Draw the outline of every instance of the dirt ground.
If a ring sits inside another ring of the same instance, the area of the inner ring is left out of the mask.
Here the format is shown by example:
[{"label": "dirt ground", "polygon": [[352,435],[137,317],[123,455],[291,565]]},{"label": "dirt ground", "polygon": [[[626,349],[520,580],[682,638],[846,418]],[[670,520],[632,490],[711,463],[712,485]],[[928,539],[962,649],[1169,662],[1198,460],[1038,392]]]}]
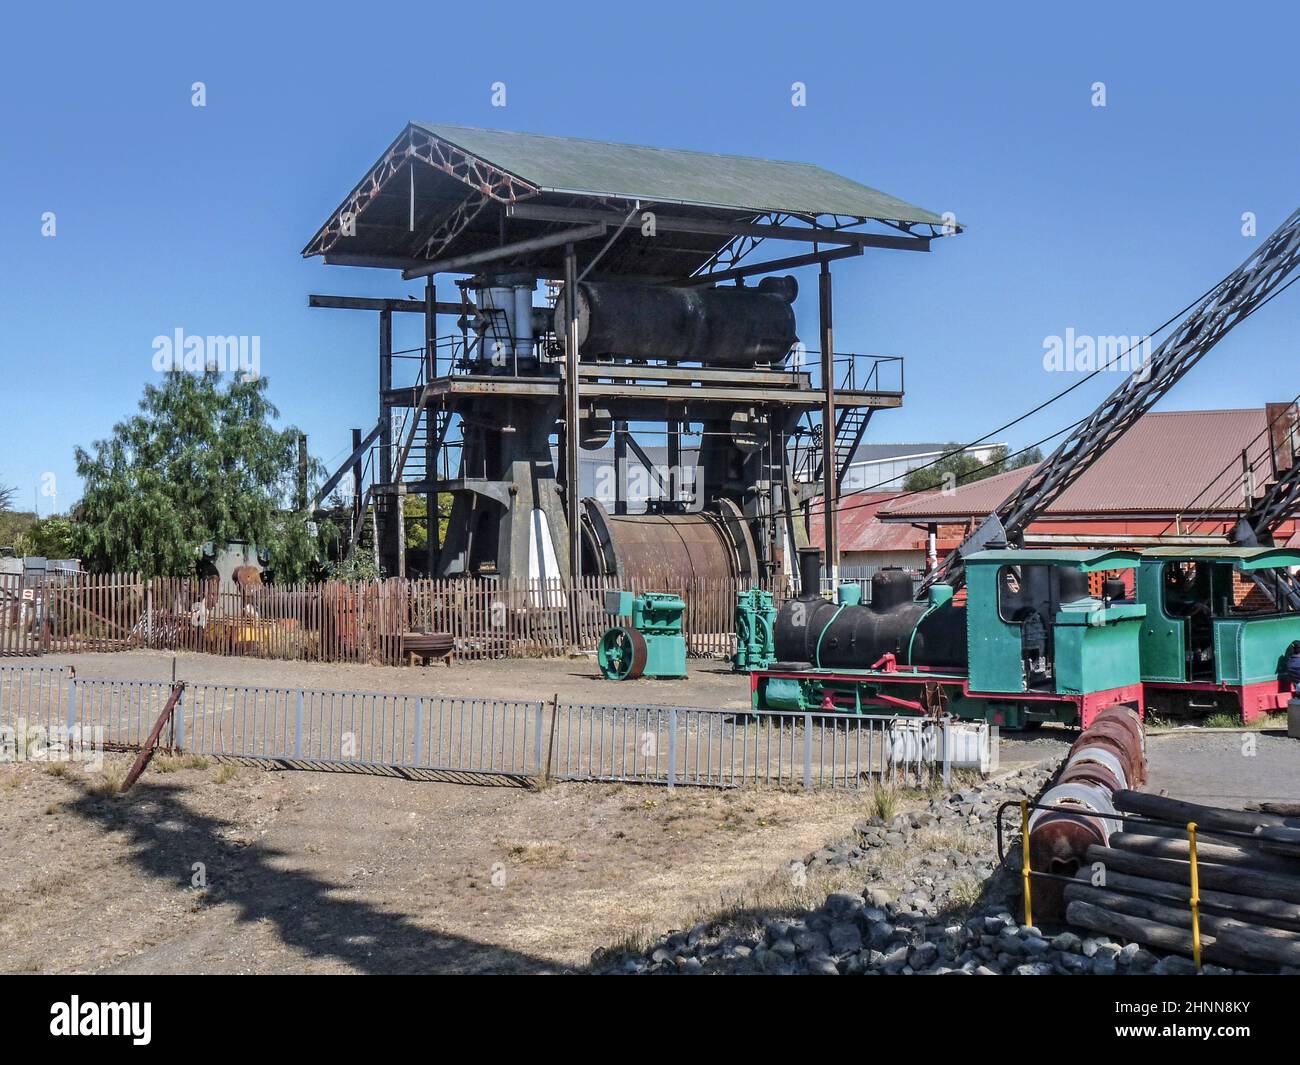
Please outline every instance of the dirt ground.
[{"label": "dirt ground", "polygon": [[[420,782],[348,773],[285,771],[212,762],[196,767],[161,755],[127,796],[98,794],[130,764],[128,755],[109,755],[103,772],[30,763],[0,766],[0,969],[12,972],[478,972],[559,971],[584,966],[596,948],[690,924],[703,913],[752,902],[787,862],[846,834],[866,810],[870,795],[569,784],[541,788]],[[693,662],[689,681],[604,682],[590,660],[504,661],[409,669],[231,659],[192,654],[176,656],[176,675],[187,680],[441,694],[742,708],[748,704],[747,682],[721,663]],[[173,656],[152,651],[107,655],[47,656],[42,664],[74,664],[80,676],[166,679],[172,675]],[[1041,734],[1029,742],[1003,742],[1003,764],[1039,758],[1069,741]]]},{"label": "dirt ground", "polygon": [[728,663],[718,660],[690,660],[690,677],[677,680],[640,679],[615,683],[600,677],[594,655],[560,659],[511,659],[463,662],[450,666],[397,667],[354,664],[295,662],[150,651],[130,651],[110,654],[58,654],[31,660],[46,665],[72,665],[80,676],[164,680],[171,678],[174,659],[177,678],[189,681],[257,685],[285,685],[358,691],[383,691],[486,698],[551,699],[558,694],[562,700],[743,709],[750,705],[747,677],[733,673]]},{"label": "dirt ground", "polygon": [[[866,798],[852,795],[737,792],[566,784],[540,790],[409,782],[390,778],[241,768],[175,768],[164,760],[124,796],[98,797],[92,792],[99,775],[26,763],[0,769],[0,798],[6,813],[0,837],[0,968],[13,972],[498,972],[556,970],[585,964],[594,949],[640,932],[687,925],[698,912],[740,900],[780,864],[844,833],[865,808]],[[108,772],[121,772],[129,758],[109,755]],[[201,863],[207,888],[196,887],[196,863]]]}]

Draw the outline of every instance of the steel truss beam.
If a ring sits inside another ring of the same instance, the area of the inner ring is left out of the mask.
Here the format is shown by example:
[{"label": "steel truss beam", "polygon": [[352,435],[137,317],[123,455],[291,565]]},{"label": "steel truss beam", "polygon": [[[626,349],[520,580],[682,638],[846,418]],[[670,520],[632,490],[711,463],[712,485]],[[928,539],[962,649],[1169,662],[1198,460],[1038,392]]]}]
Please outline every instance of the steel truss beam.
[{"label": "steel truss beam", "polygon": [[[403,168],[418,161],[459,180],[482,197],[484,205],[489,200],[509,204],[539,194],[537,187],[413,125],[408,125],[370,171],[354,189],[302,252],[304,257],[327,253],[343,238],[345,229],[353,228],[363,212],[380,195]],[[434,241],[432,236],[424,249],[427,257]]]}]

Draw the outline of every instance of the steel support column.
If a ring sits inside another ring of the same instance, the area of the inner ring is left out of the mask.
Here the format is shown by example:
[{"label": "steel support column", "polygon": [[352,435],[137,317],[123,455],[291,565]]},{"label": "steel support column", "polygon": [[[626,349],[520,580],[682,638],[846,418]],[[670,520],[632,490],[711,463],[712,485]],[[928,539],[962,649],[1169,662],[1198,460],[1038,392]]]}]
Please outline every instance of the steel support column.
[{"label": "steel support column", "polygon": [[[425,295],[425,345],[426,349],[425,382],[433,381],[437,374],[436,349],[436,327],[437,305],[434,275],[430,275],[426,280]],[[432,577],[437,570],[439,550],[439,495],[434,489],[425,493],[426,515],[426,574]],[[427,483],[435,484],[437,480],[437,456],[434,445],[435,441],[436,412],[427,405],[422,415],[425,420],[425,478]]]},{"label": "steel support column", "polygon": [[822,354],[823,396],[822,429],[823,514],[825,563],[833,594],[838,588],[839,563],[837,530],[838,513],[837,457],[835,453],[836,417],[833,341],[832,279],[828,261],[822,260],[819,275],[819,325]]},{"label": "steel support column", "polygon": [[357,456],[352,466],[352,503],[353,529],[363,518],[362,507],[362,461],[360,455],[362,437],[360,428],[353,428],[352,433],[352,454]]},{"label": "steel support column", "polygon": [[574,244],[565,245],[565,283],[564,294],[567,326],[565,340],[566,365],[565,412],[565,476],[569,573],[570,579],[576,583],[581,575],[580,542],[580,490],[579,453],[581,435],[579,429],[579,371],[577,289],[577,265]]},{"label": "steel support column", "polygon": [[670,418],[666,423],[668,464],[667,487],[668,502],[675,504],[680,494],[682,482],[681,471],[681,438],[682,422]]},{"label": "steel support column", "polygon": [[620,420],[614,423],[614,436],[615,488],[614,513],[619,516],[626,515],[628,511],[627,449],[628,423]]},{"label": "steel support column", "polygon": [[[393,349],[392,312],[387,309],[379,312],[379,385],[380,389],[379,412],[382,422],[379,441],[378,462],[372,478],[372,484],[389,485],[393,480],[392,459],[392,428],[391,405],[387,397],[392,387],[392,353]],[[395,562],[394,531],[391,516],[391,507],[387,508],[381,524],[378,511],[381,505],[381,495],[376,493],[371,496],[375,513],[375,523],[383,542],[374,544],[380,566],[391,568]]]}]

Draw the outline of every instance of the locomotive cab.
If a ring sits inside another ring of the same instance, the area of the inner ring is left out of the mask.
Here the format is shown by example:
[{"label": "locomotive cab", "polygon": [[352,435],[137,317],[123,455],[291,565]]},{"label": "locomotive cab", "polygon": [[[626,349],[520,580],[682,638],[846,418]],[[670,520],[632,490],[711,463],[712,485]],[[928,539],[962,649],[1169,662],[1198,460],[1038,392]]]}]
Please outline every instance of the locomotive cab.
[{"label": "locomotive cab", "polygon": [[1132,687],[1140,683],[1139,630],[1145,606],[1090,594],[1091,574],[1137,568],[1139,555],[1128,551],[990,550],[966,557],[970,684],[972,691],[1054,695],[1093,695]]},{"label": "locomotive cab", "polygon": [[1248,721],[1285,707],[1291,687],[1285,673],[1286,648],[1300,636],[1300,613],[1278,607],[1258,582],[1267,586],[1280,569],[1300,565],[1300,552],[1286,548],[1209,546],[1156,548],[1143,551],[1136,596],[1149,609],[1141,636],[1143,675],[1152,705],[1166,712],[1221,710],[1241,714]]}]

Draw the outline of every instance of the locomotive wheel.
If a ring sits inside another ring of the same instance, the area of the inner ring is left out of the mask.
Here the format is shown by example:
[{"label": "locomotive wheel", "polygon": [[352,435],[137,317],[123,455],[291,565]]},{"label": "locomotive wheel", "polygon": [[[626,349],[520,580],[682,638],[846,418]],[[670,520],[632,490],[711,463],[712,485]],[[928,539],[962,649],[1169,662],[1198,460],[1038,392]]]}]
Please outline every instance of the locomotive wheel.
[{"label": "locomotive wheel", "polygon": [[598,661],[605,678],[613,680],[635,679],[643,675],[648,656],[647,645],[641,633],[634,628],[618,627],[605,631],[598,648]]}]

